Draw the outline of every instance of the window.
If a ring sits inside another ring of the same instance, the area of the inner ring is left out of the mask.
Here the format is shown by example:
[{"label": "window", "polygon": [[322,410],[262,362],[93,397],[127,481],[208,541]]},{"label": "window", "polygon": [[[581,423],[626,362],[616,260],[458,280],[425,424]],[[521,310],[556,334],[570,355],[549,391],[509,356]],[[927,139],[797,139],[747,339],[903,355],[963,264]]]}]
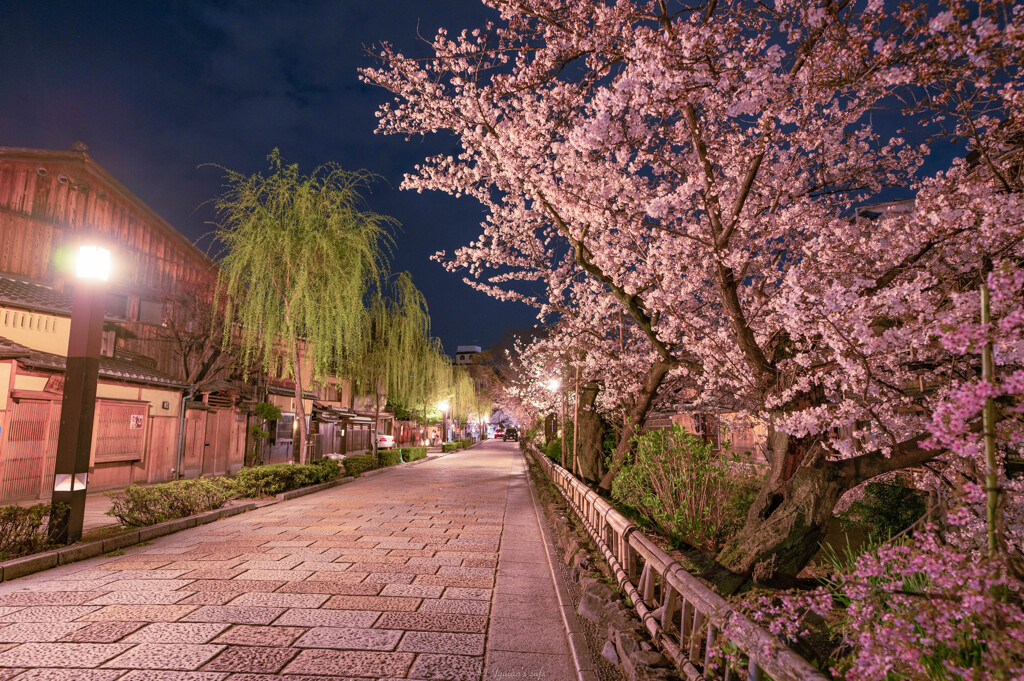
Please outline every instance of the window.
[{"label": "window", "polygon": [[159,302],[140,299],[138,321],[142,323],[151,324],[161,324],[164,320],[164,315],[163,304]]},{"label": "window", "polygon": [[105,311],[106,316],[118,319],[127,319],[128,297],[126,296],[114,294],[108,294],[106,298]]},{"label": "window", "polygon": [[293,428],[294,418],[294,414],[287,414],[282,414],[280,419],[276,421],[275,438],[275,442],[292,441],[294,437]]}]

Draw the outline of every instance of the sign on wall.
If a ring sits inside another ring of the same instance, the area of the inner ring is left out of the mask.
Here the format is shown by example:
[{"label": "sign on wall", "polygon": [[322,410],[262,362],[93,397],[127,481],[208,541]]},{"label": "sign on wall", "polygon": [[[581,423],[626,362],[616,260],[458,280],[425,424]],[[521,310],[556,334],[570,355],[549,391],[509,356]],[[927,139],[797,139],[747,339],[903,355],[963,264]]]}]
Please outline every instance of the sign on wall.
[{"label": "sign on wall", "polygon": [[140,414],[131,414],[130,417],[129,428],[133,430],[143,428],[143,423],[144,415]]}]

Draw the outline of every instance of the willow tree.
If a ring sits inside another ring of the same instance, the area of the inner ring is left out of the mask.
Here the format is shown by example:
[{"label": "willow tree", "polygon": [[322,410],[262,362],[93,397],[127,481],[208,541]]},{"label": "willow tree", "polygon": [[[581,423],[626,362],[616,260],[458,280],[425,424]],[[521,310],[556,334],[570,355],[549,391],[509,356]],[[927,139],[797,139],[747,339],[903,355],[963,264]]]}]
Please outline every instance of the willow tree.
[{"label": "willow tree", "polygon": [[305,462],[308,432],[303,405],[304,375],[318,383],[334,373],[339,362],[360,347],[366,298],[378,288],[386,267],[384,257],[389,247],[391,218],[364,210],[361,192],[373,177],[365,171],[348,172],[335,164],[324,164],[308,175],[301,175],[297,165],[284,165],[276,148],[269,156],[269,173],[248,176],[224,168],[226,192],[214,201],[217,217],[215,237],[224,249],[216,294],[225,298],[224,344],[238,336],[243,367],[259,363],[270,373],[280,355],[295,384],[295,416],[299,424],[298,454],[300,462]]},{"label": "willow tree", "polygon": [[422,360],[431,347],[429,314],[424,296],[415,286],[409,273],[403,272],[396,277],[386,297],[379,292],[373,295],[363,318],[359,346],[347,360],[348,373],[367,389],[373,398],[375,422],[379,418],[381,403],[385,395],[398,402],[406,402],[421,392],[417,374]]}]

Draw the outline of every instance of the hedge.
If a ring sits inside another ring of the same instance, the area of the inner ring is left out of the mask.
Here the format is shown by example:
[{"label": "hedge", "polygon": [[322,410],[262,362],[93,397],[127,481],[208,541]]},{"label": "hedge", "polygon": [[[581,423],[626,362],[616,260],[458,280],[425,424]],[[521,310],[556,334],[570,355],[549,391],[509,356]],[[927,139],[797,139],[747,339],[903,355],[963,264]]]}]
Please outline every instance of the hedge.
[{"label": "hedge", "polygon": [[227,478],[199,478],[188,480],[181,480],[144,487],[133,485],[119,491],[105,494],[112,500],[112,508],[105,513],[116,518],[123,525],[129,527],[141,527],[217,509],[223,507],[234,494],[235,488],[234,481]]},{"label": "hedge", "polygon": [[402,462],[402,458],[401,451],[397,449],[392,449],[390,450],[382,450],[378,452],[380,463],[380,468],[396,465]]},{"label": "hedge", "polygon": [[348,456],[343,461],[346,473],[354,477],[358,477],[364,472],[376,469],[378,465],[371,452],[365,454]]},{"label": "hedge", "polygon": [[287,464],[276,464],[242,468],[233,480],[235,496],[244,497],[253,497],[272,496],[283,492],[329,481],[341,476],[342,471],[337,462],[330,459],[323,459],[305,465]]},{"label": "hedge", "polygon": [[47,504],[37,504],[29,507],[14,506],[0,507],[0,561],[34,553],[43,549],[48,545],[47,523],[51,507]]},{"label": "hedge", "polygon": [[457,442],[448,442],[442,444],[442,452],[448,453],[449,452],[454,452],[458,447]]},{"label": "hedge", "polygon": [[407,462],[419,460],[425,458],[427,455],[428,447],[408,447],[401,450],[403,460]]}]

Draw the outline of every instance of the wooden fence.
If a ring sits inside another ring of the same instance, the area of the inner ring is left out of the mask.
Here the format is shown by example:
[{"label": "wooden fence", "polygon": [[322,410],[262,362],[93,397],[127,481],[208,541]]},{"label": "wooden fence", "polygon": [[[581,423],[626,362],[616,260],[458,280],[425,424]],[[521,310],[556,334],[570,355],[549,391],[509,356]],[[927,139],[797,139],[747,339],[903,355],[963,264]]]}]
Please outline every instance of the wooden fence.
[{"label": "wooden fence", "polygon": [[620,587],[633,604],[637,613],[654,640],[690,681],[701,679],[739,680],[736,670],[723,663],[721,657],[713,664],[717,649],[735,647],[733,657],[742,660],[743,674],[750,681],[827,681],[827,677],[768,632],[762,629],[674,561],[601,497],[566,470],[529,445],[527,450],[561,492],[609,564]]}]

